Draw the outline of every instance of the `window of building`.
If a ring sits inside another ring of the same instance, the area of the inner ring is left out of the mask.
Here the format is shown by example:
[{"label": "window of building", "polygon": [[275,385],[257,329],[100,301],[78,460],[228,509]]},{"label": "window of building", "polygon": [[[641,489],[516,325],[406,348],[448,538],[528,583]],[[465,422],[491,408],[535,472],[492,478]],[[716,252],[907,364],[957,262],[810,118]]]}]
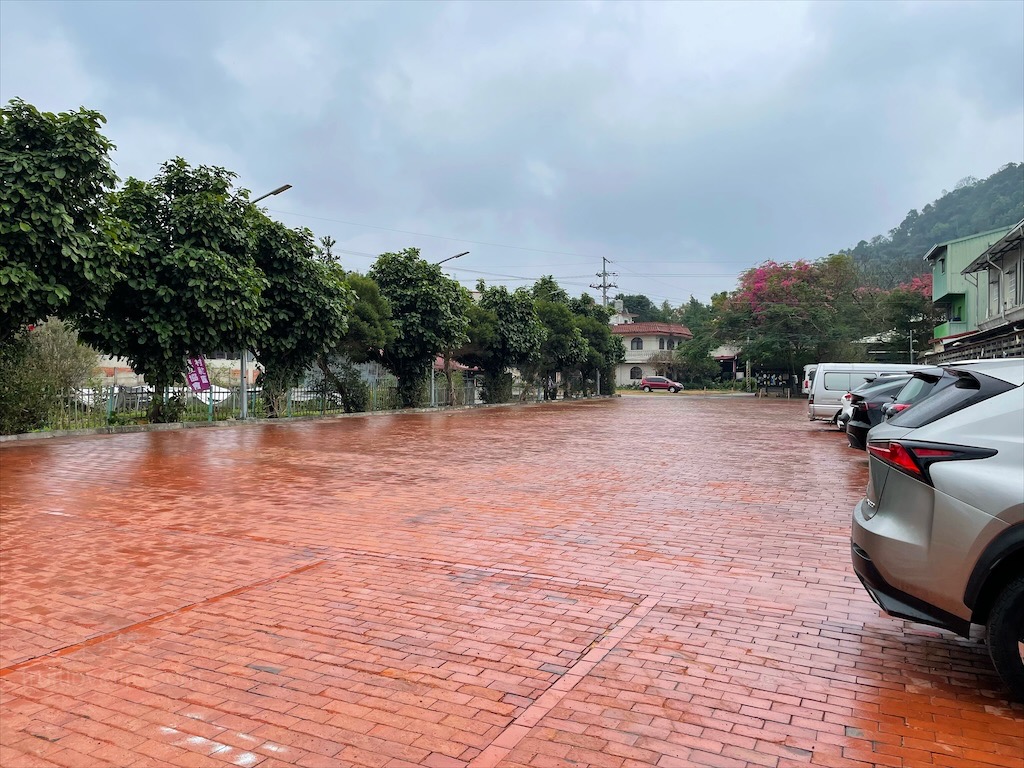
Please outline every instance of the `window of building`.
[{"label": "window of building", "polygon": [[631,341],[631,350],[643,350],[643,340],[639,337],[634,337]]},{"label": "window of building", "polygon": [[659,349],[663,351],[666,347],[666,341],[664,337],[659,337]]},{"label": "window of building", "polygon": [[945,274],[946,268],[946,261],[944,257],[939,259],[939,266],[940,274]]},{"label": "window of building", "polygon": [[1001,274],[999,270],[994,268],[989,268],[989,298],[988,317],[994,317],[1000,314],[1001,301],[1000,292],[1000,278]]},{"label": "window of building", "polygon": [[641,380],[643,377],[643,372],[641,367],[632,367],[630,371],[630,380]]},{"label": "window of building", "polygon": [[670,338],[669,338],[667,342],[667,346],[668,350],[672,350],[675,349],[676,343],[674,339]]}]

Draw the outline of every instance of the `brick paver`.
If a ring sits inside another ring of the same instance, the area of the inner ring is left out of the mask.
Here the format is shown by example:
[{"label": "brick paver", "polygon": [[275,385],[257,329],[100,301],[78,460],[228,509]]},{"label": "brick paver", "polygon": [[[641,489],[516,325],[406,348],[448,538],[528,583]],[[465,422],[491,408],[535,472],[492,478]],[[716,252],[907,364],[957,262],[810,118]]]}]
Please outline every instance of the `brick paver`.
[{"label": "brick paver", "polygon": [[0,766],[176,766],[516,768],[554,766],[1024,766],[1024,708],[1008,704],[981,644],[881,615],[851,573],[848,540],[850,513],[866,482],[866,462],[837,433],[805,421],[802,402],[656,395],[566,404],[43,441],[0,446]]}]

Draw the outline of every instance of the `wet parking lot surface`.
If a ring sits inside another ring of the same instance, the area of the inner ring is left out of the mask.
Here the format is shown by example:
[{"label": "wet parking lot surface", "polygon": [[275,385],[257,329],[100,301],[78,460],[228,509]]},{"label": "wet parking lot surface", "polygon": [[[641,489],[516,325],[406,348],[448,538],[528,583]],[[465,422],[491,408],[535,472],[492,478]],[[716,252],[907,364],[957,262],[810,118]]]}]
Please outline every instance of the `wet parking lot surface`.
[{"label": "wet parking lot surface", "polygon": [[575,766],[1024,766],[1024,707],[1009,705],[981,643],[881,615],[849,567],[849,516],[866,483],[866,461],[835,431],[807,421],[800,401],[658,394],[574,403],[31,441],[0,446],[0,767],[44,766],[364,766],[453,768]]}]

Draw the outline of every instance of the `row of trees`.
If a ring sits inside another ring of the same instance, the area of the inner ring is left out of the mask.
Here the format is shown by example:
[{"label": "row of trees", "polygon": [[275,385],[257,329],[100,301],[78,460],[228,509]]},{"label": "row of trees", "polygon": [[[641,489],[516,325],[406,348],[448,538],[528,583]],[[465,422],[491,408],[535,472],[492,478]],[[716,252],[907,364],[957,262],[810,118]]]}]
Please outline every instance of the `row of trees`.
[{"label": "row of trees", "polygon": [[[931,275],[918,276],[890,290],[867,287],[851,256],[839,253],[815,262],[778,263],[770,260],[741,274],[736,290],[715,294],[708,305],[693,299],[676,309],[663,304],[656,319],[681,323],[691,330],[694,339],[681,346],[665,365],[665,371],[689,383],[709,382],[719,375],[719,367],[708,354],[722,343],[742,347],[742,356],[760,368],[797,373],[807,364],[834,360],[857,361],[871,356],[905,362],[911,349],[924,350],[932,334],[936,316],[931,299]],[[634,297],[623,297],[631,312]]]},{"label": "row of trees", "polygon": [[175,417],[175,406],[158,395],[183,379],[187,358],[225,350],[251,350],[262,367],[261,383],[271,416],[284,393],[314,368],[339,392],[352,387],[351,365],[377,359],[397,376],[402,405],[416,405],[426,375],[438,354],[480,369],[485,377],[484,398],[495,402],[509,397],[512,367],[542,382],[564,381],[568,391],[592,388],[597,372],[608,382],[623,354],[621,342],[608,331],[607,312],[587,296],[571,300],[550,277],[517,291],[478,284],[478,300],[412,249],[382,254],[366,275],[345,271],[333,256],[329,237],[317,242],[309,230],[288,228],[264,215],[234,183],[235,175],[221,167],[191,166],[180,158],[167,162],[150,182],[130,178],[120,187],[110,164],[111,143],[100,132],[105,119],[97,112],[44,113],[16,99],[0,110],[0,358],[8,368],[24,359],[28,327],[50,316],[68,322],[95,350],[125,359],[157,389],[149,417],[160,422]]}]

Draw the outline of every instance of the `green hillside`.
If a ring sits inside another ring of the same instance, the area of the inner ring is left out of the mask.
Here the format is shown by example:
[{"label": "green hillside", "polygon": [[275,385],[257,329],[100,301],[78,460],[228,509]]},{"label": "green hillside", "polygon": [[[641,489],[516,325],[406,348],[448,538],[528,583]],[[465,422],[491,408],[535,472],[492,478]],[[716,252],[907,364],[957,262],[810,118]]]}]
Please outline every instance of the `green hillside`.
[{"label": "green hillside", "polygon": [[1003,226],[1010,226],[1024,218],[1024,164],[1009,163],[991,176],[980,181],[970,176],[961,180],[951,192],[946,192],[937,200],[924,206],[921,211],[911,210],[900,225],[886,236],[878,235],[869,241],[862,241],[853,249],[841,252],[852,255],[865,283],[889,289],[925,271],[922,257],[934,244]]}]

